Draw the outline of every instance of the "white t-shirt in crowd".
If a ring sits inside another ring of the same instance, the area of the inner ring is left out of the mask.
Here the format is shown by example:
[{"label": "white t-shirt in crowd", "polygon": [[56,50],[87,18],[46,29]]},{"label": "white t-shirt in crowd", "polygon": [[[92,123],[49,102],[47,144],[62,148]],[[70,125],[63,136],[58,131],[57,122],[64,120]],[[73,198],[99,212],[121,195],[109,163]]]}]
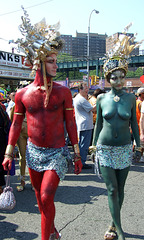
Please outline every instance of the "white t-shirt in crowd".
[{"label": "white t-shirt in crowd", "polygon": [[77,94],[77,96],[73,99],[73,103],[75,112],[75,116],[77,128],[78,132],[81,131],[93,129],[93,114],[91,110],[93,109],[93,107],[84,97],[79,94]]}]

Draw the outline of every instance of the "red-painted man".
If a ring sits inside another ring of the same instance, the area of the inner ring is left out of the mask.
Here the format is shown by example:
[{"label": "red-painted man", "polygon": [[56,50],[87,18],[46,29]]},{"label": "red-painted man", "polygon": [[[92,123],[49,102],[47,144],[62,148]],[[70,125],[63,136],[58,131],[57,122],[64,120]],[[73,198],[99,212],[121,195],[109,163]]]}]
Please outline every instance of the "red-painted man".
[{"label": "red-painted man", "polygon": [[[29,169],[32,184],[35,189],[35,192],[41,216],[41,240],[56,239],[60,239],[60,235],[56,230],[54,223],[55,212],[54,199],[55,194],[60,180],[63,179],[67,170],[68,162],[71,157],[69,151],[65,145],[64,130],[64,120],[72,144],[74,148],[75,158],[74,156],[75,168],[75,173],[78,174],[81,172],[82,166],[79,150],[77,136],[77,131],[75,121],[73,114],[72,99],[71,93],[69,89],[54,82],[53,82],[52,78],[56,76],[57,64],[57,53],[61,46],[61,39],[57,36],[58,32],[56,30],[57,26],[53,26],[48,28],[44,21],[32,27],[28,18],[26,11],[25,11],[25,16],[21,30],[25,28],[26,34],[25,43],[18,39],[18,41],[28,54],[28,58],[33,64],[33,69],[36,69],[36,76],[34,82],[16,93],[15,100],[15,108],[14,119],[10,131],[8,144],[3,165],[5,169],[11,168],[11,161],[13,150],[21,130],[23,120],[26,112],[27,119],[28,135],[29,136],[27,152],[27,165]],[[47,29],[49,37],[46,38]]]}]

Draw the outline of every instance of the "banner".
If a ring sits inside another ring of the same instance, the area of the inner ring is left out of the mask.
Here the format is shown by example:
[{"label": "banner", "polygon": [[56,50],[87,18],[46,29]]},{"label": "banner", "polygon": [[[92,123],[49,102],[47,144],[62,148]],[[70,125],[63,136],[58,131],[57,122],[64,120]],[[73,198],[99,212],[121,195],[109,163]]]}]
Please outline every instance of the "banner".
[{"label": "banner", "polygon": [[19,54],[10,53],[2,51],[0,51],[0,65],[10,66],[13,67],[17,67],[22,68],[22,56],[18,55]]},{"label": "banner", "polygon": [[32,79],[34,78],[30,77],[30,72],[26,71],[28,72],[24,71],[21,71],[17,72],[19,71],[4,70],[0,70],[0,76],[9,77],[21,79],[21,78]]}]

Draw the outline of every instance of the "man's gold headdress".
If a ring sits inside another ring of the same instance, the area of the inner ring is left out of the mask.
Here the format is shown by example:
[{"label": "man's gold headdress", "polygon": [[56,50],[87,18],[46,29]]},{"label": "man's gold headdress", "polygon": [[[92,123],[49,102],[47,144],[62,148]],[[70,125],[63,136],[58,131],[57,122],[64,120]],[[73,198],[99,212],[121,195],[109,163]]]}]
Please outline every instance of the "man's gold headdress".
[{"label": "man's gold headdress", "polygon": [[53,53],[58,53],[62,48],[64,44],[64,41],[60,38],[60,34],[58,31],[60,25],[59,21],[57,24],[53,25],[47,25],[44,17],[39,23],[36,23],[33,27],[31,24],[29,17],[26,10],[22,7],[22,8],[24,12],[24,16],[20,17],[22,18],[22,23],[19,27],[19,28],[21,32],[24,37],[20,39],[20,38],[14,43],[18,44],[18,48],[23,50],[25,54],[25,61],[29,61],[32,65],[32,71],[31,75],[33,75],[38,68],[39,64],[42,63],[43,77],[44,81],[44,85],[46,89],[47,96],[45,106],[47,106],[48,102],[49,94],[47,82],[46,78],[45,61],[46,57]]},{"label": "man's gold headdress", "polygon": [[33,26],[31,24],[29,17],[26,10],[25,10],[22,5],[22,8],[24,12],[24,16],[21,17],[22,21],[22,23],[19,27],[21,33],[24,37],[20,39],[20,38],[14,43],[17,43],[19,48],[23,50],[26,56],[26,59],[30,61],[30,62],[33,66],[32,70],[37,70],[38,65],[40,61],[45,61],[46,56],[50,55],[52,53],[57,53],[62,49],[64,42],[60,37],[60,33],[58,31],[60,25],[59,21],[57,24],[53,25],[47,25],[46,22],[45,18],[40,21]]},{"label": "man's gold headdress", "polygon": [[106,57],[103,68],[105,76],[105,77],[108,81],[108,75],[114,71],[115,70],[119,69],[123,69],[123,70],[125,73],[126,74],[128,70],[128,66],[130,53],[136,48],[139,47],[144,40],[135,43],[134,41],[136,38],[136,33],[133,37],[127,34],[128,30],[132,24],[131,22],[128,26],[126,26],[122,34],[119,35],[117,39],[115,39],[114,41],[113,36],[109,39],[114,42],[114,47],[109,51],[107,52]]}]

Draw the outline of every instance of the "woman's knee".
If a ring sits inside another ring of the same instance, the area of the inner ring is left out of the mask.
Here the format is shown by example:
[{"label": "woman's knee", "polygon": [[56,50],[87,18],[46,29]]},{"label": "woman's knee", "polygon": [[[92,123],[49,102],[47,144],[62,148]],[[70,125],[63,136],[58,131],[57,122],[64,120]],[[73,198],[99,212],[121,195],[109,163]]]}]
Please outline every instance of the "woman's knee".
[{"label": "woman's knee", "polygon": [[112,187],[108,187],[108,194],[109,196],[114,198],[118,196],[118,190],[117,186],[110,186]]}]

